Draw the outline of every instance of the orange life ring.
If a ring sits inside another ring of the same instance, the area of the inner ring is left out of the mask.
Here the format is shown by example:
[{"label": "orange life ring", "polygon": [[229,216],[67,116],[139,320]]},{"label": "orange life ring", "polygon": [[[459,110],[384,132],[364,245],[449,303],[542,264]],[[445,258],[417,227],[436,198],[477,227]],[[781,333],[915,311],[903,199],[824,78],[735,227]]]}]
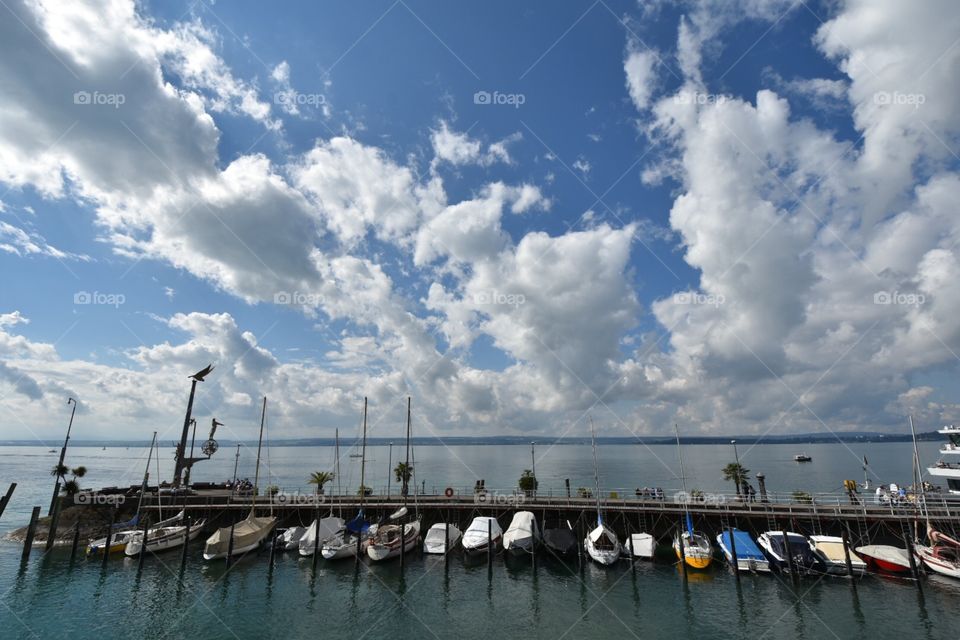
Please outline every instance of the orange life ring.
[{"label": "orange life ring", "polygon": [[454,493],[454,489],[451,487],[447,487],[445,490],[444,495],[448,498],[449,498],[453,497]]}]

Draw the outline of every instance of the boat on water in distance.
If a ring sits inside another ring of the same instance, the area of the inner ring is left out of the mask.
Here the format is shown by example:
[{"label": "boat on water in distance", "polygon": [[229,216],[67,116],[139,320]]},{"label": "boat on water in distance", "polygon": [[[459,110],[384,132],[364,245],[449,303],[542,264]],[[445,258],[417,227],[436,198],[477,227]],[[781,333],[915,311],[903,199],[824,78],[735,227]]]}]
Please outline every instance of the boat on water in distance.
[{"label": "boat on water in distance", "polygon": [[812,457],[804,453],[794,455],[794,461],[799,462],[812,462]]},{"label": "boat on water in distance", "polygon": [[540,534],[535,515],[528,511],[520,511],[514,515],[508,528],[503,537],[503,545],[505,550],[514,555],[533,554],[540,540]]},{"label": "boat on water in distance", "polygon": [[442,523],[435,523],[429,529],[423,540],[423,551],[428,554],[445,554],[448,549],[452,550],[460,539],[462,534],[458,528],[452,524]]},{"label": "boat on water in distance", "polygon": [[737,557],[736,569],[743,572],[770,573],[769,561],[751,537],[748,532],[737,529],[732,530],[733,537],[731,542],[730,531],[725,531],[716,536],[717,543],[729,563],[733,567],[733,549],[735,545]]},{"label": "boat on water in distance", "polygon": [[936,432],[946,436],[948,440],[938,449],[941,457],[936,464],[927,468],[927,472],[932,476],[946,479],[948,491],[952,494],[960,494],[960,445],[960,426],[952,425],[946,425]]},{"label": "boat on water in distance", "polygon": [[[808,537],[816,552],[820,554],[828,573],[836,575],[848,575],[847,567],[842,538],[837,536],[812,535]],[[851,551],[849,554],[851,567],[855,576],[862,575],[866,570],[867,564]]]},{"label": "boat on water in distance", "polygon": [[462,537],[461,544],[466,554],[472,556],[484,554],[488,552],[488,542],[492,545],[492,549],[495,554],[501,545],[503,532],[496,518],[483,516],[479,516],[474,518]]}]

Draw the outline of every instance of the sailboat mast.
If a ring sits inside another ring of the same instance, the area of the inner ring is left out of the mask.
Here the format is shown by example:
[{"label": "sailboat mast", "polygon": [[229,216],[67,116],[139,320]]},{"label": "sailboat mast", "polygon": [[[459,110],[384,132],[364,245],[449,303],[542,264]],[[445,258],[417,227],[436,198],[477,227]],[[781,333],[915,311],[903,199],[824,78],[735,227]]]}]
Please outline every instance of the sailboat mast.
[{"label": "sailboat mast", "polygon": [[923,483],[916,437],[912,414],[909,418],[914,454],[913,469],[915,489],[919,483],[921,503],[921,512],[923,512],[929,526],[929,518],[925,508],[925,493]]},{"label": "sailboat mast", "polygon": [[685,476],[682,455],[682,451],[681,447],[678,426],[675,422],[675,430],[676,438],[678,449],[678,455],[680,467],[680,472],[683,492],[686,494]]},{"label": "sailboat mast", "polygon": [[360,499],[360,504],[361,512],[363,507],[366,489],[365,486],[365,457],[366,441],[367,419],[367,397],[364,397],[363,424],[361,459],[361,476]]},{"label": "sailboat mast", "polygon": [[261,419],[255,472],[254,490],[251,511],[254,514],[257,495],[259,491],[258,483],[259,479],[259,470],[261,455],[261,450],[267,402],[267,397],[264,396],[262,407]]},{"label": "sailboat mast", "polygon": [[597,519],[598,525],[601,524],[600,493],[599,482],[598,461],[597,456],[594,426],[591,415],[590,420],[592,449],[594,461],[595,481],[595,493],[596,501]]},{"label": "sailboat mast", "polygon": [[152,459],[152,455],[156,441],[157,432],[154,431],[143,478],[139,500],[136,514],[139,515],[143,500],[144,495],[147,489],[149,469],[150,463]]},{"label": "sailboat mast", "polygon": [[[409,480],[405,477],[411,473],[410,466],[410,443],[411,421],[411,397],[408,396],[407,411],[406,451],[404,475],[403,481],[405,491],[404,492],[404,504],[407,503],[409,492]],[[415,487],[413,491],[417,491]]]},{"label": "sailboat mast", "polygon": [[339,430],[337,427],[335,430],[335,477],[337,481],[338,503],[338,511],[342,517],[342,504],[341,500],[342,492],[342,486],[340,474],[339,434]]}]

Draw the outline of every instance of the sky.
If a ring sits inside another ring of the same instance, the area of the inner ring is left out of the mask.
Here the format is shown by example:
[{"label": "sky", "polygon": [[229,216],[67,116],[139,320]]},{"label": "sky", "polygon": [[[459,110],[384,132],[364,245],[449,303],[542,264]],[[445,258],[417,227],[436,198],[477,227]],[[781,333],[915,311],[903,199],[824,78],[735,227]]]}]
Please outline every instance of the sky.
[{"label": "sky", "polygon": [[216,369],[199,387],[194,412],[202,426],[216,416],[226,439],[255,436],[261,398],[268,396],[271,437],[329,437],[338,428],[354,433],[368,396],[371,436],[402,434],[407,396],[412,397],[415,435],[587,435],[591,419],[600,435],[703,434],[776,434],[862,430],[905,432],[909,414],[923,431],[960,419],[957,374],[960,357],[960,215],[960,13],[950,0],[809,0],[469,3],[404,0],[351,3],[6,1],[0,13],[0,439],[53,440],[62,436],[72,396],[79,402],[74,438],[178,438],[192,373],[213,362]]}]

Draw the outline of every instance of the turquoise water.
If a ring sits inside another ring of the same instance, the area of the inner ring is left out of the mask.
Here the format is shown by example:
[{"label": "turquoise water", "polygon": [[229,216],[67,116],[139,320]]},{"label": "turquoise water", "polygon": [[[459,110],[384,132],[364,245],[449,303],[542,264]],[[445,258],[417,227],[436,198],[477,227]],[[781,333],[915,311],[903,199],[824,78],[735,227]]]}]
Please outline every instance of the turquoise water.
[{"label": "turquoise water", "polygon": [[[804,580],[794,586],[774,576],[744,577],[740,584],[719,565],[705,574],[692,574],[688,583],[669,561],[602,568],[588,563],[583,569],[543,558],[534,571],[529,561],[509,562],[498,556],[490,574],[485,563],[469,565],[456,555],[445,570],[442,558],[411,556],[402,575],[398,562],[356,567],[352,562],[312,564],[293,555],[280,556],[271,570],[265,552],[232,565],[203,563],[196,543],[182,575],[177,552],[147,560],[141,575],[134,560],[112,559],[104,573],[97,561],[71,564],[65,549],[45,555],[37,549],[25,567],[19,565],[20,546],[0,542],[0,637],[6,638],[242,638],[370,637],[411,638],[674,638],[679,636],[711,638],[956,638],[960,617],[956,613],[960,582],[927,578],[922,599],[912,582],[868,576],[853,588],[847,579]],[[845,477],[863,478],[856,456],[865,453],[883,482],[910,480],[909,445],[884,444],[848,452],[838,445],[759,446],[740,456],[746,467],[766,473],[770,490],[833,490]],[[488,487],[509,486],[530,461],[529,447],[421,447],[416,451],[419,471],[431,486],[472,485],[475,475],[486,478]],[[605,489],[658,485],[669,491],[680,484],[668,468],[677,466],[674,448],[662,447],[603,446],[600,451]],[[24,523],[33,504],[47,505],[51,487],[46,471],[57,457],[37,448],[0,448],[0,489],[13,479],[21,483],[0,525],[4,530]],[[142,475],[145,452],[129,450],[92,450],[76,448],[67,461],[92,468],[85,485],[136,484]],[[570,477],[573,487],[592,483],[592,462],[588,447],[556,446],[536,462],[542,490],[561,490],[563,478]],[[323,447],[271,450],[270,466],[274,484],[306,490],[305,471],[330,467],[330,451]],[[724,448],[691,446],[684,449],[688,481],[707,490],[725,488],[717,473],[733,454]],[[193,478],[206,481],[233,476],[233,458],[229,453],[197,467]],[[385,491],[388,450],[384,447],[372,450],[371,469],[380,469]],[[815,458],[811,465],[797,465],[790,460],[801,448]],[[936,444],[928,443],[920,451],[925,462],[935,455]],[[161,475],[168,474],[169,460],[162,459]],[[343,469],[345,480],[357,470]]]}]

